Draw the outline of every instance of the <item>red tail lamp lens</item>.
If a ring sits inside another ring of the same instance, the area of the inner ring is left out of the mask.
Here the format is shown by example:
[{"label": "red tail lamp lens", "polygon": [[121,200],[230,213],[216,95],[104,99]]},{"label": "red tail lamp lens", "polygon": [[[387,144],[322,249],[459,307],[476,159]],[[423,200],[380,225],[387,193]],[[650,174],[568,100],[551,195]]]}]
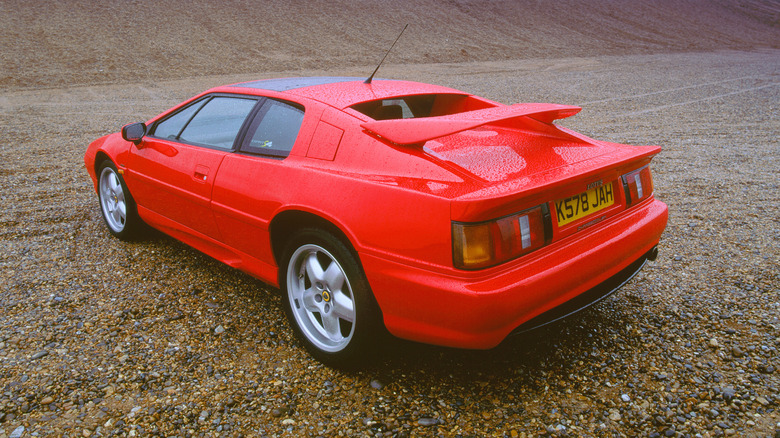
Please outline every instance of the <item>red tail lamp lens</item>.
[{"label": "red tail lamp lens", "polygon": [[645,166],[622,176],[622,180],[627,196],[627,206],[633,205],[649,197],[653,192],[653,182],[649,166]]},{"label": "red tail lamp lens", "polygon": [[477,269],[492,266],[513,259],[545,245],[545,236],[542,205],[531,209],[490,221],[478,223],[453,223],[452,227],[454,263],[455,267],[463,269]]}]

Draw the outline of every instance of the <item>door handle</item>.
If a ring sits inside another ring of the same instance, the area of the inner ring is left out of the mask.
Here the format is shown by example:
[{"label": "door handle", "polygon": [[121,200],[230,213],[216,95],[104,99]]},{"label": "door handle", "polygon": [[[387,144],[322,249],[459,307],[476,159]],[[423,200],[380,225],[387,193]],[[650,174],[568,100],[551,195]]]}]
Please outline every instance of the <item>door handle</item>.
[{"label": "door handle", "polygon": [[193,178],[197,181],[201,182],[205,182],[207,180],[208,176],[209,168],[205,166],[201,165],[196,165],[193,175]]}]

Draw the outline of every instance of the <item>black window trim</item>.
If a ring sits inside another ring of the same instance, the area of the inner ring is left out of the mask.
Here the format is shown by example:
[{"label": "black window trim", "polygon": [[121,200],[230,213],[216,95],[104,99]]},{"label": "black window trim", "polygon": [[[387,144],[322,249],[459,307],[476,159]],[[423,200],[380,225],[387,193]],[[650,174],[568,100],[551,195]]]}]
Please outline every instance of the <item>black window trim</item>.
[{"label": "black window trim", "polygon": [[[262,100],[250,114],[241,129],[239,136],[237,136],[237,141],[240,137],[241,142],[236,142],[237,146],[234,152],[244,155],[282,160],[288,157],[291,151],[283,151],[269,150],[264,153],[248,151],[241,149],[247,146],[247,141],[250,141],[246,137],[248,133],[249,127],[265,106],[266,101],[273,100],[299,109],[303,112],[305,118],[306,110],[305,105],[293,101],[282,99],[262,96]],[[300,128],[296,137],[296,143],[300,132]],[[270,111],[270,105],[264,112]],[[261,116],[265,117],[266,113]]]},{"label": "black window trim", "polygon": [[[180,130],[176,136],[176,140],[177,140],[183,143],[186,143],[179,138],[190,123],[205,106],[212,100],[214,96],[209,96],[206,98],[198,100],[199,106],[189,119],[185,122]],[[155,133],[156,131],[157,124],[155,124]],[[175,113],[178,114],[179,112]]]},{"label": "black window trim", "polygon": [[264,96],[259,96],[258,102],[249,114],[245,120],[235,140],[234,145],[234,152],[239,153],[247,153],[240,150],[244,146],[249,127],[254,119],[256,118],[258,113],[260,112],[268,98]]},{"label": "black window trim", "polygon": [[[270,150],[266,153],[262,153],[246,151],[241,150],[246,144],[249,126],[263,108],[266,101],[270,99],[295,107],[303,111],[305,118],[306,110],[305,105],[294,101],[264,96],[222,92],[207,94],[174,112],[154,122],[149,132],[155,132],[159,124],[169,119],[192,105],[200,104],[200,106],[186,122],[178,133],[175,139],[159,137],[153,134],[148,135],[153,138],[188,145],[232,153],[239,153],[245,155],[270,158],[273,159],[284,159],[289,156],[290,151],[283,152]],[[248,98],[256,101],[255,105],[244,120],[230,149],[222,148],[206,144],[191,142],[180,139],[180,136],[189,124],[208,102],[216,97]]]},{"label": "black window trim", "polygon": [[[193,105],[200,103],[200,106],[186,122],[178,133],[175,139],[159,137],[153,134],[148,135],[153,138],[188,145],[231,153],[237,151],[245,136],[248,125],[267,98],[264,96],[250,95],[234,93],[210,93],[200,98],[181,108],[173,113],[169,114],[153,123],[150,132],[155,133],[158,125]],[[208,102],[215,97],[244,98],[257,101],[245,118],[241,126],[238,131],[233,143],[229,149],[221,148],[216,146],[182,140],[180,136],[189,124]]]}]

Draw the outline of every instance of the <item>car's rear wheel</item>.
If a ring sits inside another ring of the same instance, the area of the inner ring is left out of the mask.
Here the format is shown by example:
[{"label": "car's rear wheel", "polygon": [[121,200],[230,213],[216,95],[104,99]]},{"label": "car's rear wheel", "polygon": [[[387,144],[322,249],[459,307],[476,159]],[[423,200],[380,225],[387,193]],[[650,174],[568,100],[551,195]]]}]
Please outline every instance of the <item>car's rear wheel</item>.
[{"label": "car's rear wheel", "polygon": [[381,330],[381,315],[371,292],[368,282],[356,257],[341,240],[330,233],[319,229],[303,229],[294,235],[287,245],[281,266],[280,280],[287,317],[297,336],[314,357],[325,364],[337,367],[351,367],[367,360],[375,350]]},{"label": "car's rear wheel", "polygon": [[142,225],[142,221],[137,214],[135,203],[115,165],[109,160],[104,160],[98,168],[98,195],[103,218],[111,234],[124,240],[134,237]]}]

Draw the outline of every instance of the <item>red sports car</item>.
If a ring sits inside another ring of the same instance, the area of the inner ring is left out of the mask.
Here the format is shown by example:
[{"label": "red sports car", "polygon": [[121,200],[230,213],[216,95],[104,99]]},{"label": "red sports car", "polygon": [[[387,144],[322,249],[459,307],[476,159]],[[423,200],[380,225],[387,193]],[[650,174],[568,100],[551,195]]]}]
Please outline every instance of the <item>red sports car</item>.
[{"label": "red sports car", "polygon": [[109,232],[122,239],[133,237],[145,223],[282,290],[287,315],[296,334],[314,357],[333,366],[359,362],[385,328],[397,337],[439,345],[480,349],[493,348],[509,335],[547,323],[587,306],[616,290],[657,254],[657,244],[667,221],[667,205],[655,199],[649,164],[661,147],[624,145],[594,140],[552,123],[581,111],[579,107],[539,103],[506,105],[442,86],[395,80],[363,81],[357,78],[316,77],[261,80],[210,89],[144,123],[131,124],[92,143],[84,156]]}]

